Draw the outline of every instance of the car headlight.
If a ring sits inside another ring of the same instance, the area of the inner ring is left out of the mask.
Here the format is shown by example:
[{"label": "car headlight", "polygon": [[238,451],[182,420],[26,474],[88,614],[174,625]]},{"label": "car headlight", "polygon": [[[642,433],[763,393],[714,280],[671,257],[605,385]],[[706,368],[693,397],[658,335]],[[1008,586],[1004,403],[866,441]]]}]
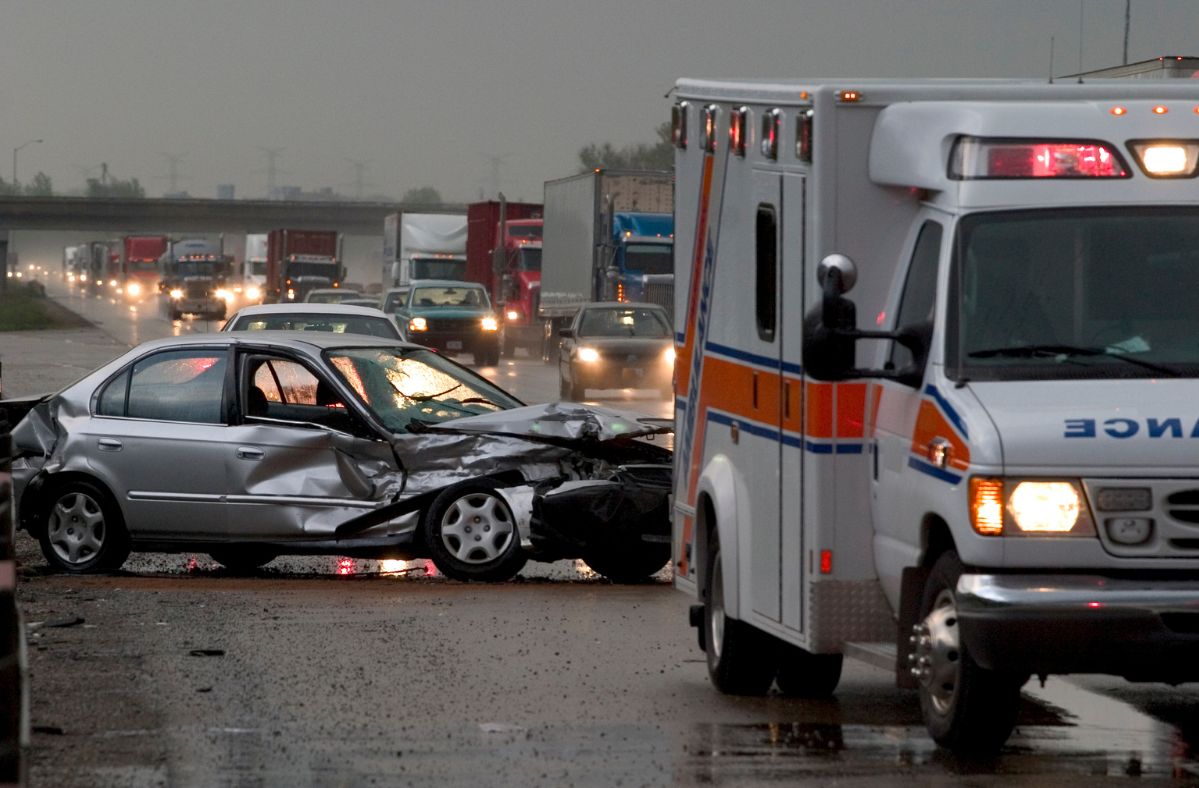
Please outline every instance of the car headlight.
[{"label": "car headlight", "polygon": [[178,300],[182,299],[184,295],[184,291],[178,288],[174,288],[169,291],[169,297],[173,300]]},{"label": "car headlight", "polygon": [[245,296],[250,300],[258,300],[263,296],[260,288],[256,286],[251,286],[245,289]]},{"label": "car headlight", "polygon": [[993,536],[1049,535],[1054,536],[1088,536],[1096,533],[1081,486],[1077,480],[1010,479],[974,477],[970,481],[970,513],[972,526],[978,534]]},{"label": "car headlight", "polygon": [[408,331],[422,332],[427,330],[427,320],[422,317],[413,317],[408,322]]},{"label": "car headlight", "polygon": [[514,309],[510,309],[506,311],[506,319],[509,321],[515,321],[519,320],[520,316],[520,312]]},{"label": "car headlight", "polygon": [[576,357],[580,362],[589,363],[599,362],[600,357],[599,353],[595,348],[589,347],[579,347],[576,353]]},{"label": "car headlight", "polygon": [[676,358],[676,353],[675,348],[672,346],[667,347],[662,356],[664,363],[673,365]]},{"label": "car headlight", "polygon": [[296,296],[295,290],[289,288],[287,291],[287,300],[294,300]]},{"label": "car headlight", "polygon": [[227,302],[231,302],[234,298],[234,294],[230,291],[223,288],[215,290],[215,296]]},{"label": "car headlight", "polygon": [[129,282],[125,289],[127,294],[132,297],[136,297],[140,296],[142,292],[142,288],[140,284],[136,282]]},{"label": "car headlight", "polygon": [[79,279],[81,282],[85,282],[88,280],[88,276],[85,272],[84,274],[80,274]]},{"label": "car headlight", "polygon": [[483,331],[498,331],[498,321],[494,316],[483,317],[481,322]]}]

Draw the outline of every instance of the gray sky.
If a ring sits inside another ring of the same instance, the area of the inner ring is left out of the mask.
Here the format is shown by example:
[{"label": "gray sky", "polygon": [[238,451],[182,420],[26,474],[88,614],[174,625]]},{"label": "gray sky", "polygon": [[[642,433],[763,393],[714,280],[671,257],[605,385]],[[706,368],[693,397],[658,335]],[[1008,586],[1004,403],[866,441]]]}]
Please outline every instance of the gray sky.
[{"label": "gray sky", "polygon": [[[12,148],[33,137],[45,140],[20,151],[19,171],[22,181],[44,169],[60,191],[83,187],[83,169],[106,161],[115,177],[138,177],[152,196],[166,191],[168,163],[161,153],[182,154],[180,187],[195,196],[215,196],[216,183],[235,183],[239,197],[263,196],[266,186],[264,147],[283,147],[278,182],[353,194],[354,169],[347,159],[370,160],[368,193],[400,194],[411,186],[434,185],[449,200],[472,200],[491,188],[491,157],[501,157],[500,184],[509,197],[540,201],[542,181],[575,172],[578,148],[589,142],[651,142],[655,126],[669,116],[666,92],[678,77],[941,76],[1044,77],[1050,70],[1050,37],[1056,37],[1055,74],[1075,72],[1079,64],[1080,4],[1078,0],[384,0],[210,0],[188,3],[153,0],[0,0],[0,176],[10,178]],[[1199,54],[1199,0],[1132,0],[1130,61],[1166,54]],[[1082,66],[1086,69],[1115,64],[1122,58],[1124,0],[1083,0]]]}]

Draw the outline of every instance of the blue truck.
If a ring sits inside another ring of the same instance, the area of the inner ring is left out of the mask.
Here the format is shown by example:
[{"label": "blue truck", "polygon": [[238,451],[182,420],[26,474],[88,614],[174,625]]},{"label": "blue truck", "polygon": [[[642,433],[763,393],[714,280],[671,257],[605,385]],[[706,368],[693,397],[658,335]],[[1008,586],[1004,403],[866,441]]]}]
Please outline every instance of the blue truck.
[{"label": "blue truck", "polygon": [[598,301],[651,302],[673,311],[673,176],[670,172],[597,170],[545,183],[541,290],[538,313],[543,325],[543,359],[555,359],[560,329],[567,327],[583,303]]}]

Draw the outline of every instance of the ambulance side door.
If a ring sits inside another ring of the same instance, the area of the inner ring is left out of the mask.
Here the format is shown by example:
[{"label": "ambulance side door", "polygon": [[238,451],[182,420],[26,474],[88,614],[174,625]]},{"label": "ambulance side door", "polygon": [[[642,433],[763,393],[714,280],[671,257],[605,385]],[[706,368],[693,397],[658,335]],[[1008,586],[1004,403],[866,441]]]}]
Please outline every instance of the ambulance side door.
[{"label": "ambulance side door", "polygon": [[[923,401],[926,396],[929,363],[925,360],[911,383],[888,380],[875,382],[882,389],[876,400],[872,465],[872,505],[875,530],[874,545],[875,563],[885,588],[898,587],[898,579],[903,567],[912,563],[919,547],[919,523],[912,522],[919,484],[930,480],[935,469],[913,454],[914,440]],[[937,293],[936,289],[938,270],[945,230],[940,221],[929,216],[920,225],[906,265],[894,326],[897,331],[920,326],[931,339]],[[896,370],[903,370],[918,363],[911,352],[897,342],[892,342],[885,365]]]}]

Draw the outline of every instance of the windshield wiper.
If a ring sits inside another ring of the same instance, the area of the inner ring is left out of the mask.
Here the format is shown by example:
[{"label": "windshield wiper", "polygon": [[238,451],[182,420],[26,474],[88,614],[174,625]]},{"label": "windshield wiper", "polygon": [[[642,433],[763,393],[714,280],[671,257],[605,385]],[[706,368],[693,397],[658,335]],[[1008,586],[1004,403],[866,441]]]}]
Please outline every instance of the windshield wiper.
[{"label": "windshield wiper", "polygon": [[433,394],[428,394],[408,395],[401,391],[399,393],[406,398],[418,402],[426,402],[443,396],[461,387],[461,382],[444,391]]},{"label": "windshield wiper", "polygon": [[1026,358],[1059,356],[1072,357],[1099,357],[1115,359],[1152,371],[1167,377],[1178,377],[1181,373],[1171,368],[1118,353],[1113,353],[1104,348],[1077,346],[1061,344],[1028,344],[986,349],[967,353],[968,357],[975,358],[1009,357]]}]

